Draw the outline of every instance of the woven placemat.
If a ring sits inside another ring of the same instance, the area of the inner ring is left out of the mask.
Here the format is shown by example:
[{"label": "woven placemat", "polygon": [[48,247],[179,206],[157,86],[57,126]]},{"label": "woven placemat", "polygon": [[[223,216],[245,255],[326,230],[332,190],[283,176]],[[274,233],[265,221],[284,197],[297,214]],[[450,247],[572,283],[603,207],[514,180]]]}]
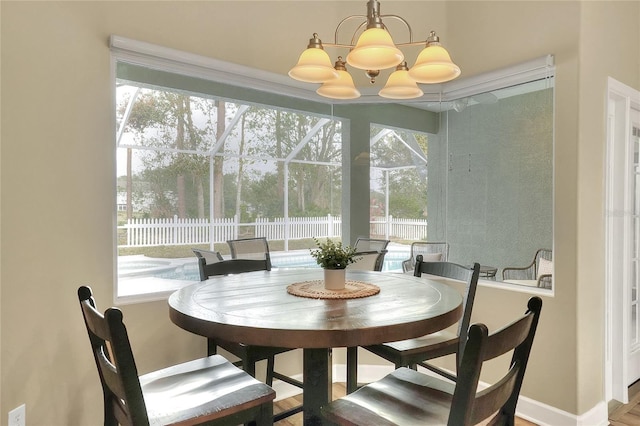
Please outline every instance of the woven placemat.
[{"label": "woven placemat", "polygon": [[293,295],[303,297],[318,299],[349,299],[367,297],[379,293],[381,289],[377,286],[369,283],[358,281],[346,280],[344,290],[331,290],[325,289],[323,280],[313,280],[290,284],[287,288],[287,292]]}]

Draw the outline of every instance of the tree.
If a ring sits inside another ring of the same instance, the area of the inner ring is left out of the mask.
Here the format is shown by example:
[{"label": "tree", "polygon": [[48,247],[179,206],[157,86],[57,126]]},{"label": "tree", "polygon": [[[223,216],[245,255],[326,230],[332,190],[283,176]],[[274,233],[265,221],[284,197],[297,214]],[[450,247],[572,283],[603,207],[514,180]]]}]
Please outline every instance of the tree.
[{"label": "tree", "polygon": [[[152,90],[144,90],[133,105],[125,130],[129,131],[138,146],[159,148],[156,150],[139,151],[145,177],[154,180],[153,173],[161,173],[163,180],[172,174],[176,184],[166,183],[162,189],[157,185],[151,185],[144,190],[161,191],[174,191],[174,197],[167,197],[163,194],[157,193],[149,199],[162,204],[158,210],[167,214],[168,202],[173,203],[173,213],[181,217],[188,217],[193,209],[198,217],[205,217],[205,180],[208,175],[208,157],[185,152],[203,150],[207,139],[211,140],[211,124],[200,118],[198,123],[194,122],[195,109],[200,117],[205,117],[214,107],[210,101],[180,93]],[[189,201],[188,188],[194,188],[197,195],[196,199]],[[119,112],[122,113],[129,99],[125,99],[120,103]],[[134,171],[128,168],[127,174],[130,182]]]},{"label": "tree", "polygon": [[[386,175],[381,173],[378,183],[378,187],[389,191],[389,214],[399,217],[414,218],[421,218],[426,216],[427,208],[427,167],[423,159],[419,157],[404,144],[407,143],[421,151],[425,158],[427,154],[427,135],[397,130],[388,133],[374,144],[371,149],[372,166],[389,171],[389,188],[386,188]],[[377,135],[384,129],[375,127],[371,129],[373,135]]]}]

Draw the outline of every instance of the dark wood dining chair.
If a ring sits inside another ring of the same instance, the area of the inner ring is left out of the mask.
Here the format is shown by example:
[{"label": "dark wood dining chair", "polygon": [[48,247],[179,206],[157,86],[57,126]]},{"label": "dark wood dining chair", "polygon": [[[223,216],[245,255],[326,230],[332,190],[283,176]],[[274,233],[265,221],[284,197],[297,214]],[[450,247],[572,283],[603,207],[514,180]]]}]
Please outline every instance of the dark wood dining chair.
[{"label": "dark wood dining chair", "polygon": [[[429,360],[452,354],[456,354],[456,365],[460,366],[460,356],[463,352],[467,337],[468,328],[470,324],[471,314],[476,292],[480,265],[476,262],[472,268],[448,262],[423,262],[422,255],[418,255],[414,272],[414,276],[420,277],[424,274],[435,275],[465,282],[465,287],[463,293],[463,315],[459,322],[456,334],[446,330],[413,339],[386,343],[376,345],[364,346],[363,348],[393,363],[396,368],[407,367],[414,369],[419,365],[450,379],[454,376],[449,372],[427,362]],[[348,350],[347,358],[347,390],[351,393],[357,386],[357,352],[353,350]]]},{"label": "dark wood dining chair", "polygon": [[[274,377],[302,389],[302,382],[275,371],[275,355],[293,350],[292,348],[285,348],[250,345],[232,341],[207,338],[207,349],[208,355],[216,354],[218,346],[240,359],[236,364],[255,377],[256,369],[256,363],[263,360],[267,360],[266,383],[272,386]],[[259,271],[268,271],[272,268],[269,259],[269,253],[265,253],[266,257],[260,260],[254,259],[229,259],[207,264],[203,258],[198,258],[200,274],[205,280],[210,277]],[[281,419],[301,411],[301,405],[291,410],[278,414],[276,418]],[[215,280],[211,283],[215,286]]]},{"label": "dark wood dining chair", "polygon": [[[400,368],[378,381],[367,385],[348,395],[330,403],[322,408],[322,415],[331,422],[338,425],[439,425],[460,426],[475,425],[488,419],[490,425],[513,425],[518,399],[541,311],[542,301],[538,296],[529,299],[527,312],[514,322],[490,335],[485,324],[475,324],[470,327],[460,366],[454,382],[432,375],[428,375],[406,368]],[[478,392],[478,384],[484,363],[506,353],[512,354],[506,373],[486,388]]]},{"label": "dark wood dining chair", "polygon": [[105,426],[126,425],[134,426],[159,425],[191,425],[205,423],[214,425],[234,425],[254,422],[258,425],[273,425],[273,410],[274,390],[233,365],[219,354],[176,365],[139,376],[121,310],[109,307],[103,314],[98,311],[90,287],[83,286],[78,289],[78,296],[103,391]]}]

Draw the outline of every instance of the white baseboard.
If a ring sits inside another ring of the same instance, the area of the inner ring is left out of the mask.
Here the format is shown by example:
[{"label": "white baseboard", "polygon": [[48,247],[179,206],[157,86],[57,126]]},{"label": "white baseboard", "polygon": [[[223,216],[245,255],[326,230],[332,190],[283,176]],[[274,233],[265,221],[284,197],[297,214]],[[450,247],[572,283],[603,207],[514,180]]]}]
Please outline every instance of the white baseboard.
[{"label": "white baseboard", "polygon": [[[579,416],[572,414],[524,396],[520,396],[517,407],[517,416],[541,426],[608,426],[608,410],[606,402],[602,401],[587,412]],[[393,371],[393,365],[358,365],[358,378],[360,383],[367,383],[378,380]],[[275,379],[273,387],[276,391],[276,400],[284,399],[301,393],[301,389]],[[334,382],[346,382],[346,366],[342,364],[333,364],[332,374]],[[296,380],[302,380],[302,375],[295,375]],[[434,374],[427,370],[420,370],[427,374]]]},{"label": "white baseboard", "polygon": [[524,396],[520,396],[518,400],[517,411],[517,416],[542,426],[609,426],[607,405],[603,400],[585,414],[578,416],[545,404]]}]

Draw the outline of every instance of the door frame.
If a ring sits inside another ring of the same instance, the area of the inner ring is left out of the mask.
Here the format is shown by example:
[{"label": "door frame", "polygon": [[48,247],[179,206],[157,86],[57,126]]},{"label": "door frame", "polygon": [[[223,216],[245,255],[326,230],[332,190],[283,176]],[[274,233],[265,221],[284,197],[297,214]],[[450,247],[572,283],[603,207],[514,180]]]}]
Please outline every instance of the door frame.
[{"label": "door frame", "polygon": [[610,77],[607,86],[607,137],[605,171],[605,311],[605,352],[604,356],[605,396],[606,402],[614,399],[623,403],[628,403],[628,389],[627,378],[628,368],[630,297],[631,269],[629,259],[633,242],[627,231],[631,225],[630,218],[633,207],[626,197],[631,184],[629,167],[633,167],[629,159],[633,154],[630,144],[631,134],[631,108],[640,109],[640,92]]}]

